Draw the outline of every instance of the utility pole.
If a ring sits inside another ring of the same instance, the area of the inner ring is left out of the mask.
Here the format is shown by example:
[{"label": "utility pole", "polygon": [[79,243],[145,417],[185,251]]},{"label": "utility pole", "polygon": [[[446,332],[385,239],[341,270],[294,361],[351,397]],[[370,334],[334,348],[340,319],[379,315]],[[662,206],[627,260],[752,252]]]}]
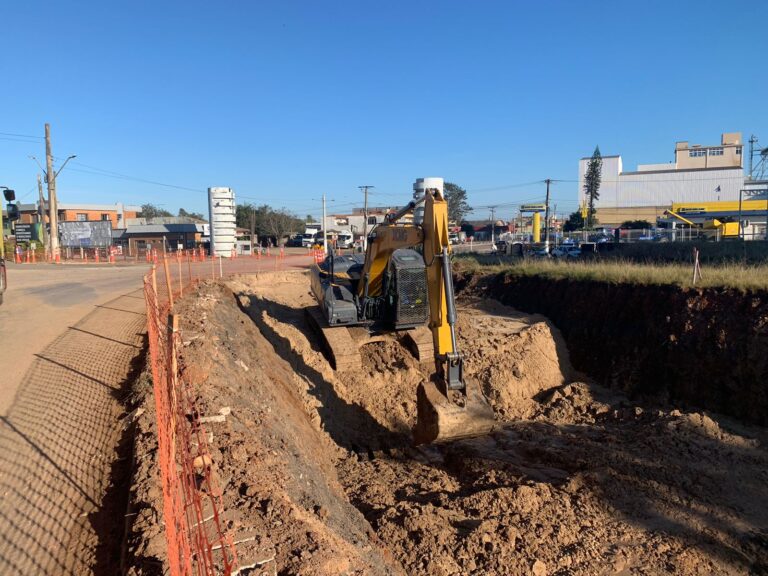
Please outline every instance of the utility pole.
[{"label": "utility pole", "polygon": [[50,125],[46,122],[45,127],[46,159],[46,179],[48,188],[49,208],[50,236],[50,244],[51,258],[55,261],[56,257],[59,253],[58,230],[58,214],[57,209],[56,186],[55,182],[56,176],[53,165],[53,158],[51,149],[50,130]]},{"label": "utility pole", "polygon": [[37,176],[37,182],[39,197],[39,208],[38,213],[40,218],[42,234],[42,240],[44,247],[48,248],[48,235],[46,230],[45,213],[45,200],[43,192],[42,181],[39,173]]},{"label": "utility pole", "polygon": [[545,239],[544,244],[545,253],[549,253],[549,212],[550,190],[551,179],[547,179],[544,181],[546,184],[546,190],[545,211],[544,234]]},{"label": "utility pole", "polygon": [[368,215],[368,192],[369,188],[373,188],[376,186],[368,185],[358,186],[358,188],[364,191],[364,216],[363,239],[363,248],[365,252],[367,249],[367,237]]},{"label": "utility pole", "polygon": [[252,206],[249,215],[250,232],[251,254],[254,254],[254,248],[257,243],[257,238],[255,241],[256,219],[255,209]]},{"label": "utility pole", "polygon": [[748,177],[751,181],[753,177],[753,161],[755,145],[758,141],[756,135],[751,135],[749,141],[749,175]]},{"label": "utility pole", "polygon": [[491,240],[492,248],[490,249],[493,249],[493,245],[495,244],[495,210],[497,206],[489,206],[491,214]]},{"label": "utility pole", "polygon": [[322,226],[321,226],[323,241],[323,249],[325,254],[328,255],[327,238],[326,221],[327,217],[326,212],[326,195],[327,194],[323,193],[322,198]]}]

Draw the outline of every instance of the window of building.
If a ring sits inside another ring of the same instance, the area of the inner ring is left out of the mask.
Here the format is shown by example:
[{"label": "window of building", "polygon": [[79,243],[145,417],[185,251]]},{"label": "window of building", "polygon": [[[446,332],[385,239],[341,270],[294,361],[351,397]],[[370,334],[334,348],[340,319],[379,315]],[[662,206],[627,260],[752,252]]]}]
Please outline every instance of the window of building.
[{"label": "window of building", "polygon": [[693,150],[689,150],[689,157],[702,157],[706,155],[706,150],[704,149],[691,149]]},{"label": "window of building", "polygon": [[79,221],[87,221],[87,214],[85,213],[77,213],[76,216],[76,220]]},{"label": "window of building", "polygon": [[110,220],[110,215],[107,213],[102,213],[101,215],[101,219],[102,221],[106,221]]},{"label": "window of building", "polygon": [[709,150],[709,155],[712,156],[722,156],[724,152],[722,148],[712,148],[710,149]]},{"label": "window of building", "polygon": [[737,147],[736,149],[736,153],[737,155],[741,155],[742,153],[742,149],[741,147]]}]

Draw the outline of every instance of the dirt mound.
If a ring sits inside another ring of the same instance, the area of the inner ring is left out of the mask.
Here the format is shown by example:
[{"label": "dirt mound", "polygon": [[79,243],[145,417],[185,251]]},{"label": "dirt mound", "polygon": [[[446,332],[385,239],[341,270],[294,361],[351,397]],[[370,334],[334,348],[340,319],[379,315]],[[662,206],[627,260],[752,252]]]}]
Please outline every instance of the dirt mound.
[{"label": "dirt mound", "polygon": [[716,416],[638,405],[620,394],[586,382],[571,382],[572,370],[558,334],[540,317],[530,317],[491,303],[464,302],[460,311],[460,343],[467,358],[467,371],[483,382],[504,429],[488,437],[417,449],[411,448],[407,434],[415,416],[415,386],[427,373],[401,345],[391,340],[363,347],[359,371],[334,373],[304,318],[302,307],[313,304],[306,277],[298,274],[239,279],[228,284],[237,297],[218,287],[202,286],[195,300],[183,303],[188,364],[201,371],[200,402],[212,414],[226,404],[233,414],[213,430],[214,458],[225,480],[225,502],[234,527],[255,530],[263,554],[274,554],[271,573],[334,574],[494,575],[521,574],[759,574],[768,571],[768,498],[766,434],[763,429],[738,425]]},{"label": "dirt mound", "polygon": [[559,332],[548,324],[544,318],[520,314],[510,308],[495,303],[469,302],[460,309],[459,332],[459,345],[465,357],[465,369],[467,374],[480,382],[484,393],[497,416],[504,421],[530,417],[536,405],[534,398],[543,391],[560,386],[570,381],[572,373],[568,354]]}]

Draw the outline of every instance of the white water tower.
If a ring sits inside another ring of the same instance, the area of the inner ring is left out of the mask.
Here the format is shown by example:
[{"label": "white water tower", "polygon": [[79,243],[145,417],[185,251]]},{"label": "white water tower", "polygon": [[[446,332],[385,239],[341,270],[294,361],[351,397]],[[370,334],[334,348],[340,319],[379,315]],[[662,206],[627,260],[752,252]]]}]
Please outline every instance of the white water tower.
[{"label": "white water tower", "polygon": [[424,210],[425,210],[423,201],[426,189],[438,189],[442,195],[444,188],[444,179],[439,177],[418,178],[413,186],[413,200],[418,204],[414,210],[413,223],[419,225],[423,223],[424,215]]},{"label": "white water tower", "polygon": [[210,254],[214,256],[219,255],[226,257],[230,257],[235,246],[236,234],[236,207],[234,190],[226,187],[212,187],[208,189],[209,203],[210,243]]}]

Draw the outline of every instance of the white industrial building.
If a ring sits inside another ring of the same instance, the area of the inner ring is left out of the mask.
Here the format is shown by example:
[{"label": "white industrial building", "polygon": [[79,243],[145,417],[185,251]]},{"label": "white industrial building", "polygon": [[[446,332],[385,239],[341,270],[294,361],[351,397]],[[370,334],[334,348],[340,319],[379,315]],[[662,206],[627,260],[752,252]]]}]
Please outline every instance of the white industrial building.
[{"label": "white industrial building", "polygon": [[[621,156],[603,156],[602,161],[602,176],[598,199],[595,204],[598,221],[602,224],[619,224],[627,220],[642,219],[653,221],[674,203],[738,201],[740,192],[744,188],[743,149],[740,133],[724,133],[720,144],[711,146],[691,145],[687,142],[676,142],[675,161],[670,163],[638,165],[637,170],[625,172]],[[584,179],[591,157],[585,157],[579,161],[579,199],[582,206],[588,205],[584,191]]]}]

